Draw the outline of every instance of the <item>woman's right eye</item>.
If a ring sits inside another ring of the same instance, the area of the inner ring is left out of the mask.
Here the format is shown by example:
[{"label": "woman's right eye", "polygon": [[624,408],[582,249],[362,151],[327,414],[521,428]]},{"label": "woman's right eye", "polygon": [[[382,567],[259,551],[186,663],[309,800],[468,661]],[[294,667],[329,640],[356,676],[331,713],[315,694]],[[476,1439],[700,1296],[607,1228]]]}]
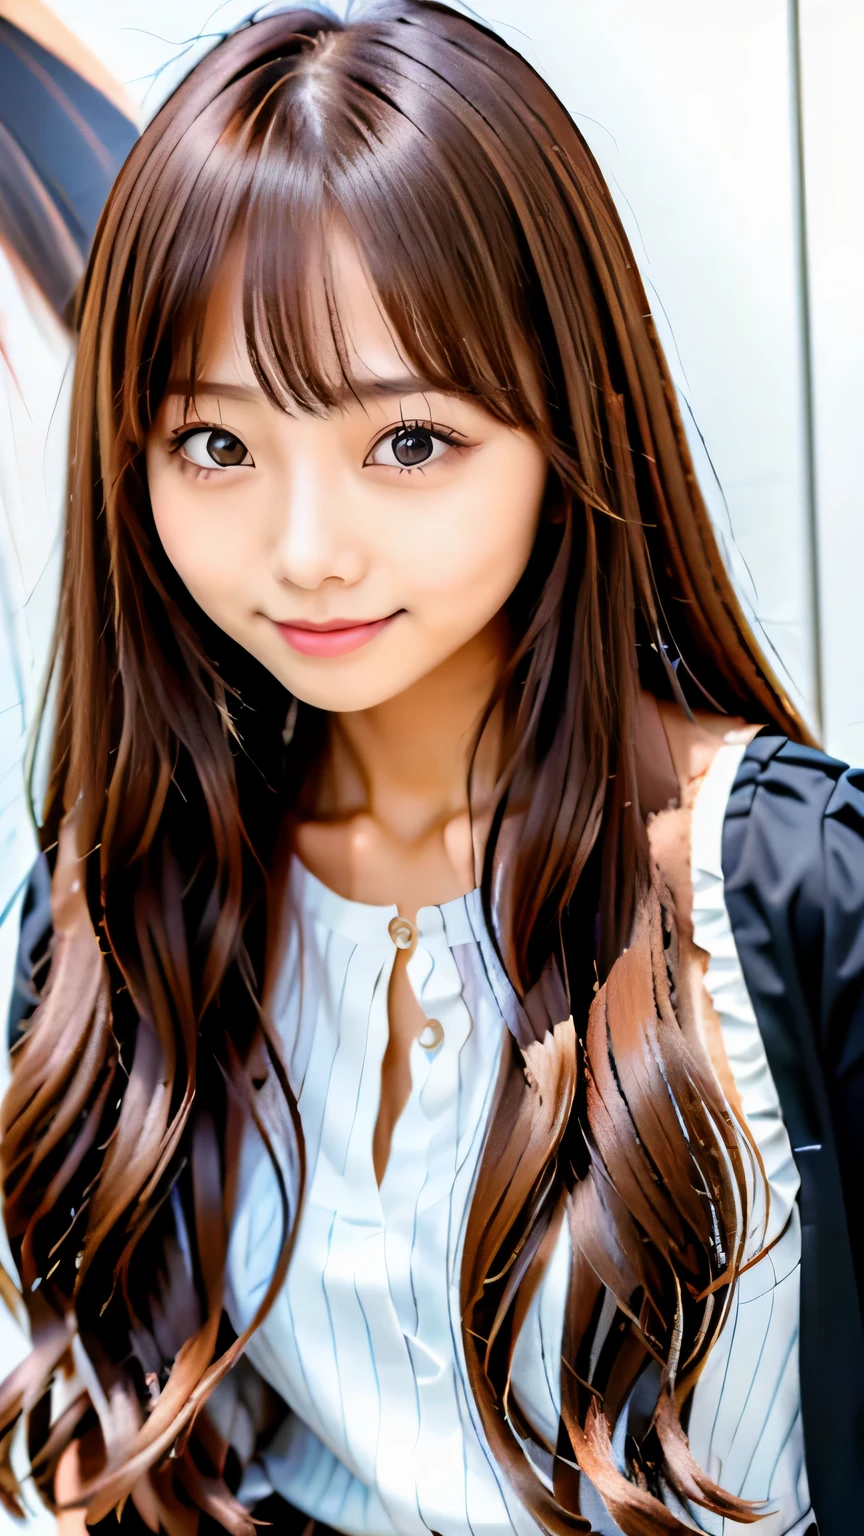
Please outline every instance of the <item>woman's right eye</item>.
[{"label": "woman's right eye", "polygon": [[241,466],[254,468],[254,462],[245,444],[234,434],[220,428],[196,428],[180,434],[175,441],[175,451],[181,451],[184,457],[199,468],[210,470]]}]

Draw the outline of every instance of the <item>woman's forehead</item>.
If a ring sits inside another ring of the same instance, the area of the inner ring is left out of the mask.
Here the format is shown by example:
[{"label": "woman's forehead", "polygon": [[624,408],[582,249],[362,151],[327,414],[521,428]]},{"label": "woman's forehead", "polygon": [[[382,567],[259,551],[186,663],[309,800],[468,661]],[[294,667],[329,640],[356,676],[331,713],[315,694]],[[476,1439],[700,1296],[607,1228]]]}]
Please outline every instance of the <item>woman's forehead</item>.
[{"label": "woman's forehead", "polygon": [[[217,396],[262,400],[289,413],[325,414],[379,397],[460,396],[474,401],[508,424],[536,429],[540,400],[531,400],[538,382],[523,336],[512,336],[512,355],[492,363],[485,353],[488,335],[482,326],[474,336],[468,315],[457,327],[429,270],[398,271],[398,252],[389,251],[380,274],[381,252],[368,256],[340,211],[332,211],[320,220],[287,220],[281,229],[253,222],[229,241],[206,290],[175,314],[171,329],[175,344],[165,394],[189,400]],[[369,260],[377,263],[373,280]]]},{"label": "woman's forehead", "polygon": [[[328,244],[325,266],[310,262],[304,292],[304,328],[314,339],[317,366],[335,393],[391,393],[431,387],[412,366],[375,291],[355,241],[343,228],[335,227]],[[195,371],[199,380],[220,380],[240,386],[254,386],[258,383],[248,352],[243,293],[247,282],[245,250],[237,244],[229,251],[213,285],[205,311]]]}]

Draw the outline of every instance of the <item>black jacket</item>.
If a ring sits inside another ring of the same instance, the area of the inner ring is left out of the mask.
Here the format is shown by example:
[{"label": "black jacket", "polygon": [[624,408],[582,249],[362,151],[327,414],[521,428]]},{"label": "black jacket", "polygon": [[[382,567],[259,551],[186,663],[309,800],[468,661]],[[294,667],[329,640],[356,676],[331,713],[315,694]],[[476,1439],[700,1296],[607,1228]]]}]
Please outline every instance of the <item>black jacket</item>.
[{"label": "black jacket", "polygon": [[[862,1527],[862,1485],[864,1481],[864,1328],[861,1299],[864,1294],[864,770],[854,770],[816,750],[796,745],[769,728],[757,735],[744,754],[727,807],[723,838],[725,896],[744,975],[760,1028],[801,1179],[800,1201],[802,1226],[800,1374],[808,1479],[821,1536],[851,1536]],[[25,906],[11,1021],[12,1034],[34,1006],[33,959],[43,954],[50,927],[50,887],[44,858],[35,866]]]},{"label": "black jacket", "polygon": [[802,1227],[800,1372],[808,1479],[821,1536],[849,1536],[862,1528],[862,1484],[864,1480],[864,1330],[861,1301],[864,1292],[864,817],[864,773],[766,729],[748,746],[735,780],[724,823],[723,858],[726,902],[744,975],[757,1018],[801,1179],[800,1203]]}]

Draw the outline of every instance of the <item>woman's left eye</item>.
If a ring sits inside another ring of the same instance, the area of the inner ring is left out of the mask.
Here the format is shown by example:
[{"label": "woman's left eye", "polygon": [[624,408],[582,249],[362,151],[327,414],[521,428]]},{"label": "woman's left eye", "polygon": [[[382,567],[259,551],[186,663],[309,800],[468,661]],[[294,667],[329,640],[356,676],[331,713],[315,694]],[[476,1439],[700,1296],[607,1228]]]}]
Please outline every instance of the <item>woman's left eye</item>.
[{"label": "woman's left eye", "polygon": [[364,465],[383,465],[400,469],[424,468],[442,457],[451,447],[458,446],[455,433],[443,428],[435,428],[418,423],[405,423],[397,429],[389,431],[377,441],[364,461]]},{"label": "woman's left eye", "polygon": [[194,428],[181,433],[175,440],[175,451],[182,450],[183,457],[199,468],[208,470],[221,469],[239,466],[254,467],[254,462],[245,444],[235,434],[220,428]]}]

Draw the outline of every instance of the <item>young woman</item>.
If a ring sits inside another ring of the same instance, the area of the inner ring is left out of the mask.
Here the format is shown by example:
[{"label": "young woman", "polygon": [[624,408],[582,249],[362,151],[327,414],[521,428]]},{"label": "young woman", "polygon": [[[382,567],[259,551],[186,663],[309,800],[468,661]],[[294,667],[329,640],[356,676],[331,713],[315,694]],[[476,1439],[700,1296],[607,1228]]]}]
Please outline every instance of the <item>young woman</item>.
[{"label": "young woman", "polygon": [[34,1472],[61,1519],[157,1531],[332,1528],[346,1533],[729,1532],[755,1522],[771,1536],[848,1536],[858,1504],[864,1352],[854,1264],[861,1254],[864,800],[861,779],[815,750],[752,640],[720,563],[633,258],[596,165],[565,111],[522,59],[490,32],[445,7],[404,0],[344,26],[314,11],[286,12],[242,29],[199,64],[130,154],[101,222],[82,303],[50,780],[41,833],[51,872],[52,937],[30,957],[41,1001],[18,1031],[4,1117],[5,1218],[33,1328],[34,1352],[0,1397],[4,1426],[28,1411]]}]

